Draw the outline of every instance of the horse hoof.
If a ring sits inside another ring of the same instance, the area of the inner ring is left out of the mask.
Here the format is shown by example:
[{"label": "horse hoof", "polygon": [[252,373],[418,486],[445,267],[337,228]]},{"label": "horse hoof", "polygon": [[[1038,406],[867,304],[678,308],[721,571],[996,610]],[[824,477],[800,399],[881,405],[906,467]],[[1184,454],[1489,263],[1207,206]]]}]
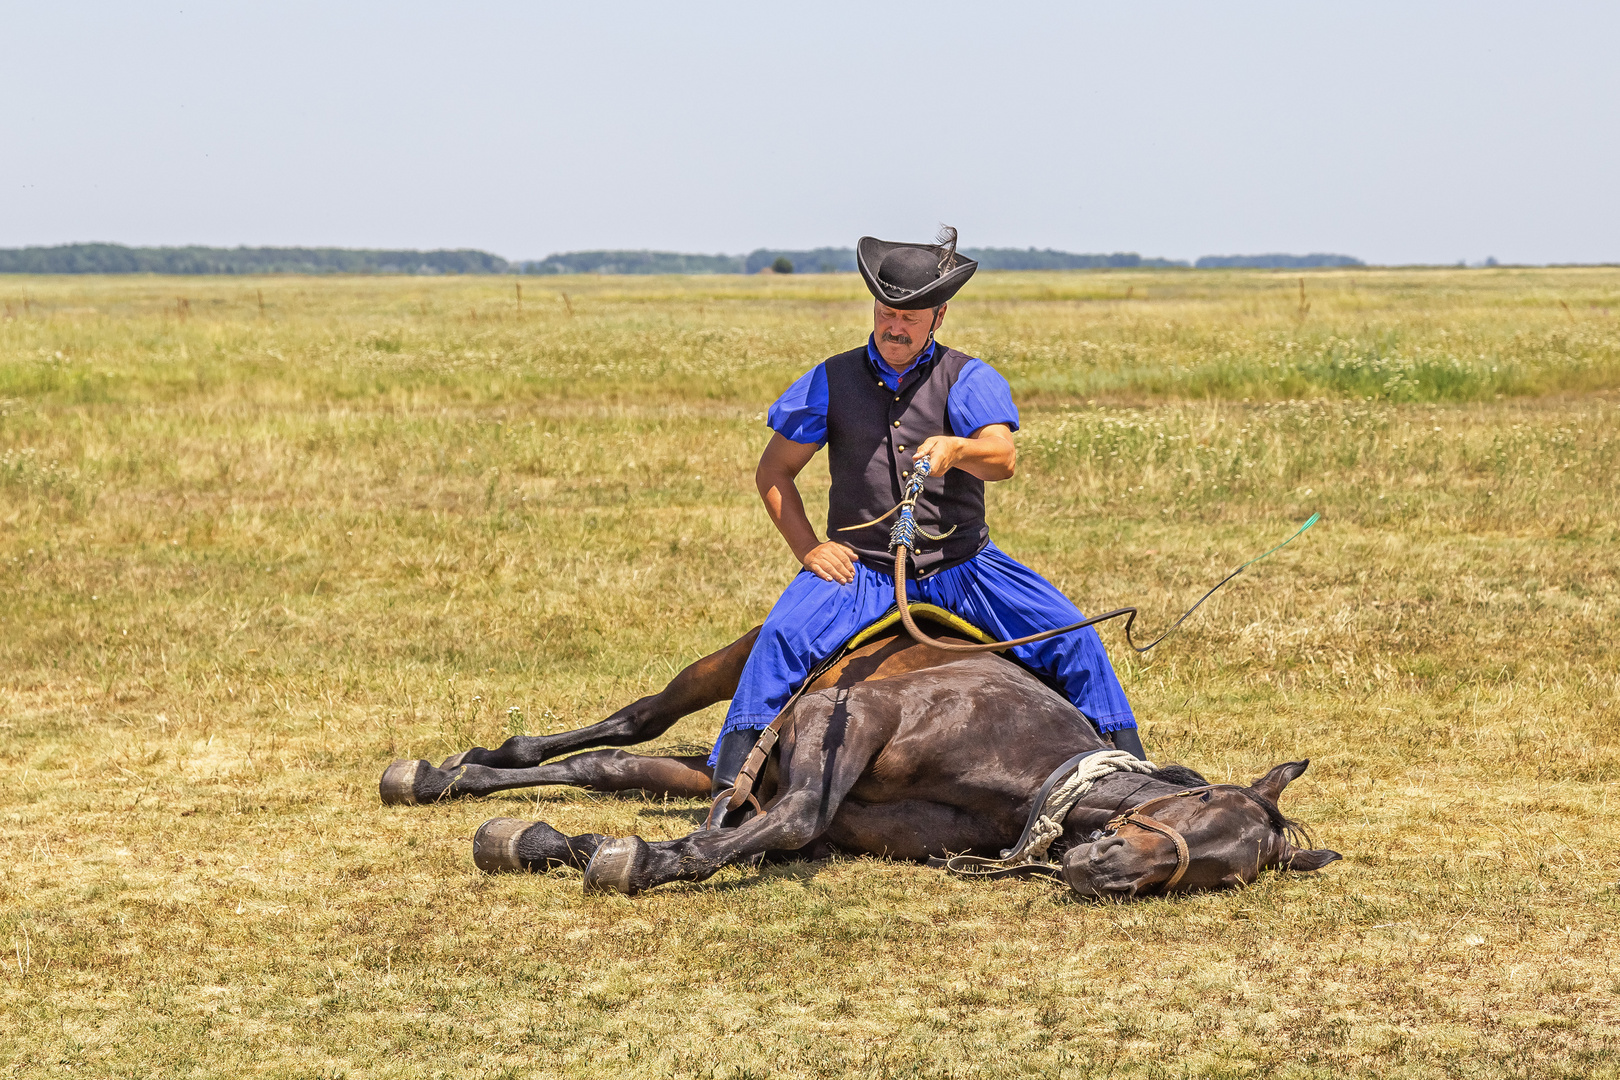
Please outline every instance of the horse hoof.
[{"label": "horse hoof", "polygon": [[444,760],[439,767],[441,771],[447,771],[461,766],[464,762],[465,758],[469,752],[465,751],[452,755]]},{"label": "horse hoof", "polygon": [[536,823],[528,821],[508,818],[495,818],[487,821],[478,829],[473,840],[473,860],[478,869],[487,873],[521,872],[527,869],[517,850],[518,838]]},{"label": "horse hoof", "polygon": [[639,837],[632,836],[606,840],[599,846],[587,865],[584,876],[584,890],[586,894],[614,892],[629,896],[639,891],[632,883],[631,876],[641,853],[647,849],[646,843]]},{"label": "horse hoof", "polygon": [[386,769],[381,778],[379,789],[382,802],[386,805],[415,805],[420,801],[416,792],[416,780],[422,769],[432,769],[430,763],[424,760],[397,760]]}]

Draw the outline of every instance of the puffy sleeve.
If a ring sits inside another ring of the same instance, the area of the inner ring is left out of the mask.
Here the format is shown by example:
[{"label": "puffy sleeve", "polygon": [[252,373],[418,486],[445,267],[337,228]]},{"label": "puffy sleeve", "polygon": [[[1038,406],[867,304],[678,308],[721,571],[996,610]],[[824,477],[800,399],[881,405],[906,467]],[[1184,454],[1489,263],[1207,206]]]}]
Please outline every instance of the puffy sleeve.
[{"label": "puffy sleeve", "polygon": [[958,435],[965,436],[989,424],[1005,424],[1015,431],[1019,429],[1019,414],[1006,379],[998,371],[976,358],[968,361],[961,370],[948,396],[947,409],[952,428]]},{"label": "puffy sleeve", "polygon": [[793,383],[770,407],[767,414],[767,425],[788,440],[803,444],[825,445],[827,432],[828,388],[824,365],[819,364]]}]

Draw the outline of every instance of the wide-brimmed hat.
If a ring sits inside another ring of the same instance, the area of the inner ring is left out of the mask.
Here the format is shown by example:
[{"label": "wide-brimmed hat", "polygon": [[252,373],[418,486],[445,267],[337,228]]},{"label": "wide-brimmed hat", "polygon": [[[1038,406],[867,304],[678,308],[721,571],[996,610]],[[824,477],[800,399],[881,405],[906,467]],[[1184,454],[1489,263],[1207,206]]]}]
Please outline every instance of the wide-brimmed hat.
[{"label": "wide-brimmed hat", "polygon": [[952,298],[977,269],[977,262],[959,255],[956,250],[956,231],[948,227],[942,230],[939,242],[928,244],[883,241],[869,236],[860,238],[856,250],[858,268],[872,296],[893,309],[910,310],[938,307]]}]

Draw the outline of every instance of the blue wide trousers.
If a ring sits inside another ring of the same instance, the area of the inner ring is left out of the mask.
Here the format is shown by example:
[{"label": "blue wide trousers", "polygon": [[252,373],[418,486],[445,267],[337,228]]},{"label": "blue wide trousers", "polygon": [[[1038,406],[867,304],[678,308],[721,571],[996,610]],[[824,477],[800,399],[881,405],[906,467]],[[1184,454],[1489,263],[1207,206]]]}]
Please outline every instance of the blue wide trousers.
[{"label": "blue wide trousers", "polygon": [[[894,603],[894,578],[857,560],[854,581],[847,585],[826,581],[807,570],[796,575],[768,615],[744,669],[722,732],[767,727],[815,665],[843,645],[852,635],[881,617]],[[1040,575],[1012,559],[991,543],[972,559],[920,580],[908,581],[907,598],[939,606],[967,620],[1002,641],[1082,621],[1081,611]],[[1055,680],[1070,701],[1103,732],[1136,727],[1134,715],[1094,627],[1009,650],[1021,661]]]}]

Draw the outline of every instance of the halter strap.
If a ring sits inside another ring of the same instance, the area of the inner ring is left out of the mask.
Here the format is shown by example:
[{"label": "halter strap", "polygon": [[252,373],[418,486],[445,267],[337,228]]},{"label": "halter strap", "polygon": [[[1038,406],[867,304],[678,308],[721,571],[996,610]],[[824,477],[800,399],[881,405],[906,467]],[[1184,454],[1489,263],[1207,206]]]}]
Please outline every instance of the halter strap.
[{"label": "halter strap", "polygon": [[1150,816],[1145,812],[1150,808],[1183,798],[1206,795],[1216,789],[1216,785],[1206,785],[1201,787],[1184,790],[1150,799],[1111,820],[1106,827],[1106,832],[1116,832],[1125,825],[1134,825],[1160,834],[1171,840],[1175,847],[1177,855],[1176,869],[1160,888],[1161,893],[1167,893],[1179,883],[1190,865],[1190,853],[1188,844],[1179,831]]}]

